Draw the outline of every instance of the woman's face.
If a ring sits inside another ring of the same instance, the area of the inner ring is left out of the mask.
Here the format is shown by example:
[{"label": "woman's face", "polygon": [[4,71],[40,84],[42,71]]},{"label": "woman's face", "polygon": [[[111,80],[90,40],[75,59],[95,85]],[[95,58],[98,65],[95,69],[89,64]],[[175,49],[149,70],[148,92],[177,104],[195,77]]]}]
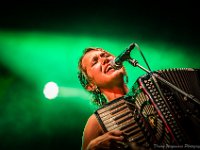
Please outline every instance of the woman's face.
[{"label": "woman's face", "polygon": [[125,72],[124,68],[123,68],[119,70],[113,70],[115,69],[111,68],[110,61],[114,59],[115,57],[112,55],[106,52],[97,50],[93,50],[86,53],[82,60],[82,65],[84,69],[85,69],[87,74],[91,80],[92,83],[96,85],[100,88],[107,88],[121,85],[123,82],[123,77],[125,73]]}]

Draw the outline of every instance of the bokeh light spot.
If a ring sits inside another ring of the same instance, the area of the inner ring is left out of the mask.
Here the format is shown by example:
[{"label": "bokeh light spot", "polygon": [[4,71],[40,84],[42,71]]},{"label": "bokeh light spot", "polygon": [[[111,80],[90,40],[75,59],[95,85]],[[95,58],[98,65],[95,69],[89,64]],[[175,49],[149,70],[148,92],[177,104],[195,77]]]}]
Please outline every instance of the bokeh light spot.
[{"label": "bokeh light spot", "polygon": [[57,97],[59,90],[58,85],[54,82],[48,82],[44,87],[44,88],[43,92],[45,97],[50,100],[53,99],[55,99]]}]

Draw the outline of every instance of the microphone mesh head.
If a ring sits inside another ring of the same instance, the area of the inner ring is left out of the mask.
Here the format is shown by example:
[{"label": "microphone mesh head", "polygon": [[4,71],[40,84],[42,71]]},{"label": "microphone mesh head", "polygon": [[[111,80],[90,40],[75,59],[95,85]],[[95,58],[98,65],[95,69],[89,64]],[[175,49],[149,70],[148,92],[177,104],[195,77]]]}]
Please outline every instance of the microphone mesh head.
[{"label": "microphone mesh head", "polygon": [[117,70],[121,69],[123,65],[121,64],[123,63],[118,63],[118,65],[115,61],[115,59],[114,59],[110,61],[110,64],[113,69]]}]

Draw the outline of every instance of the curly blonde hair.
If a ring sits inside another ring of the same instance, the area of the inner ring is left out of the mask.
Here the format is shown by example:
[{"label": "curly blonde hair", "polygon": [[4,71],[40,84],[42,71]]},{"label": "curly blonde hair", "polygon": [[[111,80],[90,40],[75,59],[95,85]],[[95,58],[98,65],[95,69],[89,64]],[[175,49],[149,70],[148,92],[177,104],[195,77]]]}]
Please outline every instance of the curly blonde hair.
[{"label": "curly blonde hair", "polygon": [[[90,79],[86,72],[85,68],[83,68],[82,64],[82,60],[86,53],[87,53],[94,50],[99,51],[100,51],[104,52],[109,53],[107,52],[101,48],[90,47],[85,49],[84,50],[81,57],[80,58],[78,62],[78,70],[79,68],[78,74],[78,78],[80,82],[84,89],[86,89],[86,86],[90,83]],[[104,105],[107,101],[105,97],[100,91],[101,90],[95,89],[94,91],[90,91],[90,92],[92,95],[92,99],[91,101],[98,106],[100,106]]]}]

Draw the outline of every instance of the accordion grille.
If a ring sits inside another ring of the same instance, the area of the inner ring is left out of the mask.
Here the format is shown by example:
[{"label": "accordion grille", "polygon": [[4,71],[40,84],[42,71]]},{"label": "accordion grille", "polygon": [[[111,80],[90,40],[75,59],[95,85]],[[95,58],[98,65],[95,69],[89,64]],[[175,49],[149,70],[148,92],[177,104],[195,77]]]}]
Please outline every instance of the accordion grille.
[{"label": "accordion grille", "polygon": [[[106,132],[118,129],[124,132],[127,144],[134,142],[145,147],[149,148],[153,148],[154,144],[161,144],[165,145],[168,144],[179,145],[187,143],[191,143],[192,138],[196,131],[200,132],[199,131],[200,121],[199,124],[194,121],[196,125],[194,125],[190,119],[187,119],[191,116],[195,116],[198,121],[200,118],[200,107],[193,102],[187,99],[181,94],[162,83],[154,78],[148,74],[144,76],[138,78],[134,84],[131,90],[131,94],[125,96],[114,100],[108,103],[94,112],[100,124],[105,132]],[[166,80],[179,88],[184,91],[195,96],[200,99],[200,69],[193,69],[189,68],[179,69],[172,69],[160,70],[156,72],[158,74]],[[185,127],[185,124],[190,124],[190,127]],[[194,129],[194,132],[189,132]],[[189,128],[188,132],[186,128]]]},{"label": "accordion grille", "polygon": [[142,119],[140,115],[135,108],[135,106],[131,103],[122,98],[113,101],[105,106],[97,110],[95,113],[99,121],[105,132],[115,130],[117,129],[123,131],[126,139],[127,143],[135,142],[140,145],[142,145],[146,147],[149,147],[149,142],[146,141],[151,140],[150,138],[150,134],[147,129],[145,123]]}]

